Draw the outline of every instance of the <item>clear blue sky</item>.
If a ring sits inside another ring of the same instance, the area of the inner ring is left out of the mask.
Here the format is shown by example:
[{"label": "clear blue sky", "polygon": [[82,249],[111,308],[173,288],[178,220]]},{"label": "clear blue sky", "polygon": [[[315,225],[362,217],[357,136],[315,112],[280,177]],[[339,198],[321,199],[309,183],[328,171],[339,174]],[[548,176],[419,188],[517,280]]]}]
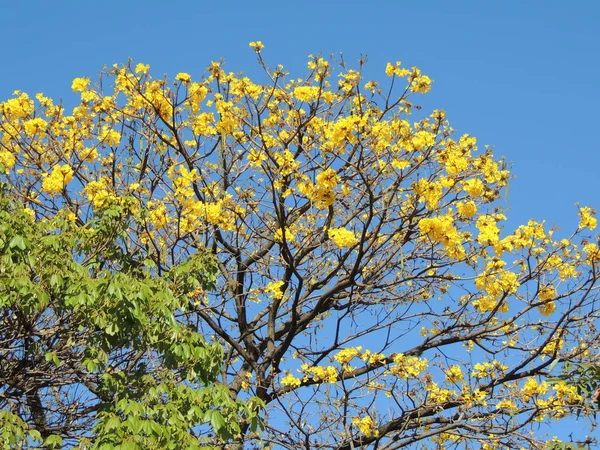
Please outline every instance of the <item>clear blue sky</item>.
[{"label": "clear blue sky", "polygon": [[410,1],[305,0],[296,2],[276,1],[113,1],[0,1],[2,68],[0,72],[0,99],[7,99],[14,89],[68,99],[72,77],[88,76],[94,79],[103,65],[126,61],[128,57],[151,65],[153,74],[187,72],[198,77],[212,59],[225,58],[228,70],[258,73],[254,52],[248,48],[248,41],[262,40],[266,47],[262,54],[272,66],[281,63],[296,77],[303,77],[308,53],[344,53],[346,61],[355,61],[361,53],[369,55],[369,76],[383,80],[385,62],[400,60],[408,66],[416,65],[435,81],[432,92],[423,98],[426,109],[444,108],[457,132],[477,135],[480,143],[494,145],[496,154],[505,156],[512,164],[513,179],[508,198],[510,225],[515,225],[533,217],[559,226],[566,232],[577,225],[576,202],[600,209],[598,193],[600,157],[599,128],[600,112],[600,2],[593,0],[565,1],[548,0]]}]

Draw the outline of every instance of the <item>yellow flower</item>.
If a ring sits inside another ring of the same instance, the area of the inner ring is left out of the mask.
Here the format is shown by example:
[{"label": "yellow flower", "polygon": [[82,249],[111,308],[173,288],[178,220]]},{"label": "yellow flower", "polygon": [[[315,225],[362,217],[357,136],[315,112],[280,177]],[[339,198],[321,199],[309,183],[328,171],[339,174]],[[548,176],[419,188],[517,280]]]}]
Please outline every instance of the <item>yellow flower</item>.
[{"label": "yellow flower", "polygon": [[410,166],[410,162],[404,159],[393,159],[391,164],[394,169],[400,170],[404,169]]},{"label": "yellow flower", "polygon": [[505,399],[498,402],[496,406],[497,409],[504,409],[506,410],[510,413],[514,413],[518,411],[518,408],[513,401],[509,399]]},{"label": "yellow flower", "polygon": [[15,158],[14,154],[4,149],[0,149],[0,164],[2,167],[3,165],[6,170],[9,170],[13,168],[16,162],[16,158]]},{"label": "yellow flower", "polygon": [[333,358],[340,364],[346,364],[356,357],[358,357],[361,355],[362,347],[358,346],[359,347],[347,348],[339,351]]},{"label": "yellow flower", "polygon": [[164,228],[168,225],[169,221],[169,217],[166,206],[163,202],[159,201],[152,203],[149,202],[148,205],[151,209],[148,214],[148,220],[156,229],[160,229]]},{"label": "yellow flower", "polygon": [[73,170],[67,165],[61,166],[59,165],[54,167],[53,172],[49,175],[45,176],[42,182],[42,189],[45,193],[50,194],[55,194],[61,192],[68,183],[72,180],[73,176]]},{"label": "yellow flower", "polygon": [[75,78],[72,83],[71,89],[75,92],[83,92],[87,90],[87,86],[90,82],[90,78]]},{"label": "yellow flower", "polygon": [[329,168],[319,173],[316,177],[316,187],[323,189],[327,189],[329,190],[334,188],[340,183],[340,178],[336,171],[330,168]]},{"label": "yellow flower", "polygon": [[259,168],[260,167],[262,162],[267,160],[267,155],[261,150],[259,150],[252,148],[248,154],[247,159],[248,160],[251,167]]},{"label": "yellow flower", "polygon": [[588,228],[592,231],[597,225],[597,220],[594,216],[595,212],[592,208],[588,207],[582,207],[579,212],[580,218],[579,228]]},{"label": "yellow flower", "polygon": [[356,245],[359,241],[354,232],[353,232],[342,227],[338,228],[333,228],[328,230],[328,236],[334,243],[338,248],[348,247]]},{"label": "yellow flower", "polygon": [[439,387],[436,382],[430,382],[425,387],[428,395],[427,396],[429,401],[436,404],[445,403],[450,401],[456,396],[456,392],[451,390]]},{"label": "yellow flower", "polygon": [[284,284],[284,281],[276,281],[268,283],[265,287],[264,291],[269,297],[275,299],[279,299],[283,298],[283,293],[282,289],[281,289]]},{"label": "yellow flower", "polygon": [[403,77],[409,74],[410,70],[402,68],[400,68],[402,62],[398,61],[394,64],[388,62],[386,66],[385,72],[387,76],[392,76],[396,75],[397,76]]},{"label": "yellow flower", "polygon": [[180,72],[175,76],[175,78],[183,83],[188,83],[191,81],[191,77],[188,73]]},{"label": "yellow flower", "polygon": [[149,72],[150,66],[147,64],[138,63],[135,68],[135,72],[139,74],[145,74]]},{"label": "yellow flower", "polygon": [[523,395],[523,400],[527,402],[530,398],[535,396],[540,395],[546,394],[549,388],[549,384],[545,381],[539,383],[533,378],[528,378],[521,390],[522,397]]},{"label": "yellow flower", "polygon": [[476,225],[479,231],[479,234],[477,238],[478,242],[484,245],[492,245],[496,244],[499,240],[499,236],[500,230],[497,225],[498,220],[504,220],[505,216],[497,214],[493,215],[483,215],[478,217]]},{"label": "yellow flower", "polygon": [[427,76],[420,76],[415,78],[412,82],[410,87],[411,91],[419,93],[428,93],[431,88],[432,80]]},{"label": "yellow flower", "polygon": [[556,289],[552,286],[545,286],[540,288],[539,293],[539,300],[546,302],[539,305],[538,308],[539,311],[542,315],[547,316],[553,314],[556,309],[555,301],[551,301],[556,295]]},{"label": "yellow flower", "polygon": [[463,380],[464,376],[462,372],[461,367],[457,365],[451,365],[446,372],[446,380],[451,383],[456,383]]},{"label": "yellow flower", "polygon": [[358,417],[354,417],[352,420],[352,424],[358,427],[361,433],[363,433],[366,437],[377,436],[379,435],[379,431],[376,428],[376,424],[370,416],[366,416],[362,418]]},{"label": "yellow flower", "polygon": [[[291,243],[295,241],[295,235],[291,232],[289,228],[285,228],[285,239],[287,243]],[[274,234],[274,240],[277,242],[283,242],[284,233],[283,233],[281,229],[277,229]]]},{"label": "yellow flower", "polygon": [[503,364],[496,360],[491,361],[493,362],[476,363],[473,367],[472,377],[479,379],[490,377],[503,374],[508,368],[507,366]]},{"label": "yellow flower", "polygon": [[387,373],[402,379],[407,379],[411,377],[417,377],[423,371],[427,369],[428,365],[428,360],[412,356],[407,356],[401,353],[393,356],[394,365],[392,365]]},{"label": "yellow flower", "polygon": [[44,133],[47,126],[47,122],[41,118],[38,117],[24,122],[23,125],[26,134],[31,137],[35,136],[38,133]]},{"label": "yellow flower", "polygon": [[249,47],[250,47],[253,49],[258,53],[264,48],[264,44],[260,41],[253,41],[249,43]]},{"label": "yellow flower", "polygon": [[299,387],[301,384],[301,380],[297,378],[290,373],[289,373],[281,380],[281,384],[284,386]]},{"label": "yellow flower", "polygon": [[463,190],[467,192],[471,197],[479,197],[482,193],[484,188],[483,183],[480,179],[474,178],[475,179],[470,179],[463,182]]},{"label": "yellow flower", "polygon": [[295,88],[293,92],[293,96],[297,99],[303,102],[311,102],[317,100],[319,93],[319,86],[300,86]]},{"label": "yellow flower", "polygon": [[309,368],[303,365],[303,369],[307,375],[311,375],[314,382],[323,381],[331,383],[335,383],[338,379],[338,373],[334,366],[329,366],[324,367],[318,366]]},{"label": "yellow flower", "polygon": [[466,202],[461,202],[457,203],[456,207],[459,214],[462,218],[469,218],[475,215],[477,211],[477,205],[472,201],[468,201]]}]

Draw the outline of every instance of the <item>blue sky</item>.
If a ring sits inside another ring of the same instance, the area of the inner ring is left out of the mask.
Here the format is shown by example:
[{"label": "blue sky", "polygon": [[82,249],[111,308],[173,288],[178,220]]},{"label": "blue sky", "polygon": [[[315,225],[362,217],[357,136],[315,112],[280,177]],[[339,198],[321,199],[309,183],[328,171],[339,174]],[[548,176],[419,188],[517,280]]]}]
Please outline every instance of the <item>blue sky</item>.
[{"label": "blue sky", "polygon": [[138,62],[150,63],[154,74],[166,73],[172,76],[183,70],[198,77],[210,61],[225,58],[227,70],[256,74],[260,72],[248,42],[261,39],[266,46],[263,55],[270,65],[282,63],[293,76],[303,77],[308,53],[343,53],[348,62],[354,61],[362,54],[369,55],[368,77],[383,80],[386,61],[401,60],[407,66],[418,66],[435,81],[432,92],[423,98],[424,109],[445,109],[453,126],[460,134],[468,132],[478,137],[481,149],[487,143],[512,163],[513,180],[508,195],[509,226],[515,226],[531,218],[559,226],[567,233],[578,224],[576,202],[600,209],[599,189],[600,144],[596,133],[600,116],[600,61],[597,56],[600,43],[600,2],[585,0],[574,2],[549,0],[427,1],[364,1],[348,0],[287,2],[277,1],[142,1],[0,1],[0,14],[3,69],[0,73],[0,99],[7,99],[16,88],[29,93],[42,92],[55,98],[71,98],[71,79],[82,75],[94,79],[103,65],[125,62],[129,56]]}]

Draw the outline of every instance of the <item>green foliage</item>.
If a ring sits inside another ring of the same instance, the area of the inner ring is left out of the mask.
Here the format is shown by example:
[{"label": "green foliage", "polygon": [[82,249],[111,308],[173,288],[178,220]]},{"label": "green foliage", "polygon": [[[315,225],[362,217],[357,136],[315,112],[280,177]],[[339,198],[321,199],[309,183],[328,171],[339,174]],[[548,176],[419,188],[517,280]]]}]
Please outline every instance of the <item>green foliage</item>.
[{"label": "green foliage", "polygon": [[208,341],[185,322],[190,298],[185,294],[191,290],[212,288],[216,279],[215,257],[207,253],[197,252],[168,272],[159,274],[148,260],[139,260],[117,244],[115,237],[125,233],[130,213],[126,204],[107,210],[82,228],[61,217],[36,221],[28,211],[3,194],[0,200],[0,337],[2,344],[0,418],[0,445],[4,448],[36,447],[55,448],[70,447],[112,449],[209,448],[240,433],[240,423],[251,422],[257,427],[258,401],[234,400],[225,386],[214,383],[221,370],[223,351],[218,343]]}]

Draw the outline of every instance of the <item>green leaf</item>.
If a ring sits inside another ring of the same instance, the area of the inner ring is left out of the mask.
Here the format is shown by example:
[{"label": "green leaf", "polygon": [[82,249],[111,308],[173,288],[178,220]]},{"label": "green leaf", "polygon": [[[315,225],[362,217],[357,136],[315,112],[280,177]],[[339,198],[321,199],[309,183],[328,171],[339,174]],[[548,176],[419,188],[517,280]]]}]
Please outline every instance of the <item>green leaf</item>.
[{"label": "green leaf", "polygon": [[62,445],[63,441],[62,437],[58,435],[51,435],[44,441],[44,445],[50,447],[50,448],[54,448]]},{"label": "green leaf", "polygon": [[11,248],[11,249],[16,247],[20,249],[21,250],[25,250],[27,247],[25,239],[21,236],[16,235],[18,236],[13,237],[9,244],[9,248]]}]

